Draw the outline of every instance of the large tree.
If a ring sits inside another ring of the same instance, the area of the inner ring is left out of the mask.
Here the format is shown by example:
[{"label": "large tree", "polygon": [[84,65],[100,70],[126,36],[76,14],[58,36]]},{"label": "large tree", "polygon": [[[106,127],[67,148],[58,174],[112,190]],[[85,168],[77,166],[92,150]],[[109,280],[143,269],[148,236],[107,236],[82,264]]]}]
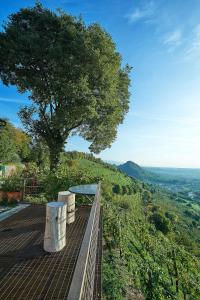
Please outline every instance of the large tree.
[{"label": "large tree", "polygon": [[28,92],[32,105],[23,107],[19,114],[26,129],[29,133],[44,140],[49,147],[51,166],[51,170],[57,165],[60,153],[68,137],[72,134],[78,134],[90,142],[90,150],[96,153],[110,146],[116,137],[117,127],[123,120],[129,106],[129,93],[128,88],[130,83],[129,74],[130,66],[121,67],[121,58],[110,35],[97,24],[86,26],[82,20],[61,12],[55,13],[43,8],[41,4],[36,4],[34,8],[22,9],[16,13],[11,15],[3,30],[0,34],[0,77],[5,85],[16,85],[20,93]]}]

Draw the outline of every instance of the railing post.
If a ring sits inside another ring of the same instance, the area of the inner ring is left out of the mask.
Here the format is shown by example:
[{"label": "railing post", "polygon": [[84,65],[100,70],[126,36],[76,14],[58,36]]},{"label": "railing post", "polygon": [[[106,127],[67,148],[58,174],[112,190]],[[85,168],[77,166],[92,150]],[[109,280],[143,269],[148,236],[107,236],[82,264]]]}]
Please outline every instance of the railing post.
[{"label": "railing post", "polygon": [[25,177],[23,180],[23,184],[22,197],[22,201],[24,201],[25,197],[26,181]]}]

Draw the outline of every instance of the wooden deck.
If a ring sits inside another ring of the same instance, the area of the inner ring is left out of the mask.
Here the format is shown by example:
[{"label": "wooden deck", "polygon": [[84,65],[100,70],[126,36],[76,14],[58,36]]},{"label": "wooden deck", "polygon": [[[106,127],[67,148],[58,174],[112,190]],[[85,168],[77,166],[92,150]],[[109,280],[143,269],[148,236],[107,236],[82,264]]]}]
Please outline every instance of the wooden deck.
[{"label": "wooden deck", "polygon": [[[45,206],[41,205],[31,205],[7,219],[0,222],[0,300],[43,299],[67,299],[68,294],[71,282],[87,224],[90,213],[91,206],[81,206],[76,213],[76,220],[73,224],[67,225],[67,245],[63,250],[57,253],[49,254],[43,251],[43,240],[45,221]],[[101,283],[100,267],[101,259],[101,251],[98,251],[96,267],[94,299],[99,299]],[[101,234],[99,234],[99,246],[101,242]]]}]

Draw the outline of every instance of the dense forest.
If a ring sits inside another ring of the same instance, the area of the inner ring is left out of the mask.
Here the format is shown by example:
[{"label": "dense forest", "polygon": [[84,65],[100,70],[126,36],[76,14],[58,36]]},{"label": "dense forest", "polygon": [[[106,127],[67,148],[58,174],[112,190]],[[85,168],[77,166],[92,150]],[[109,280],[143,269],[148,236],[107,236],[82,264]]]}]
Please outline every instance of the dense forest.
[{"label": "dense forest", "polygon": [[[1,133],[1,142],[8,133],[12,145],[18,155],[18,165],[25,163],[26,169],[22,168],[8,178],[3,179],[2,186],[16,184],[16,180],[20,180],[25,176],[35,176],[43,187],[42,193],[34,197],[27,197],[26,201],[42,203],[52,198],[62,189],[75,184],[98,182],[102,181],[103,235],[103,289],[104,299],[112,300],[125,299],[185,299],[189,300],[200,299],[200,265],[199,261],[200,253],[199,247],[200,239],[200,216],[198,210],[177,198],[175,194],[169,191],[165,191],[156,186],[129,177],[115,167],[106,163],[90,154],[75,152],[63,152],[57,172],[50,172],[48,159],[43,159],[47,154],[45,146],[40,143],[31,141],[30,137],[26,136],[26,156],[22,155],[16,141],[16,135],[12,135],[12,129],[24,137],[23,133],[10,124]],[[1,158],[1,163],[15,163],[16,155],[12,155],[9,160],[6,156]],[[36,148],[41,150],[36,152]],[[32,151],[36,155],[31,155]]]}]

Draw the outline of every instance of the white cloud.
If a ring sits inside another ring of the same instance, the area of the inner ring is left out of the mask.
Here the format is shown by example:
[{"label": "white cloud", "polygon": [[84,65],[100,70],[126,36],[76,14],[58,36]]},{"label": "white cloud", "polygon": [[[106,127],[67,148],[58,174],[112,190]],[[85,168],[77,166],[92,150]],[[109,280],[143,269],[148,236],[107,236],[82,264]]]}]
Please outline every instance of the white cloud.
[{"label": "white cloud", "polygon": [[200,57],[200,24],[199,24],[194,28],[193,32],[193,36],[192,40],[190,44],[187,48],[184,56],[185,60],[190,60],[194,58]]},{"label": "white cloud", "polygon": [[165,36],[164,41],[163,41],[165,45],[166,45],[170,46],[175,47],[181,44],[182,38],[182,31],[179,29],[177,29]]},{"label": "white cloud", "polygon": [[151,18],[152,18],[155,13],[155,3],[153,1],[149,1],[151,2],[147,3],[141,7],[137,7],[134,11],[126,16],[128,19],[130,23],[133,23],[142,20],[142,19],[147,20]]}]

